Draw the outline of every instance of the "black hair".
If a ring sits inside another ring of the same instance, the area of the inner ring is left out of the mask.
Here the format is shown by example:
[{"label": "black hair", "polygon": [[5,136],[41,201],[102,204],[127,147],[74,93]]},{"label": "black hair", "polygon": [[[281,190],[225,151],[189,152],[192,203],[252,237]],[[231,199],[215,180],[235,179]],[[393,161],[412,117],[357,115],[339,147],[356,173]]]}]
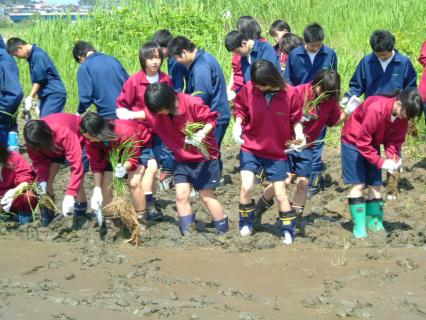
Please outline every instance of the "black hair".
[{"label": "black hair", "polygon": [[257,39],[261,37],[261,28],[259,24],[254,17],[250,16],[241,16],[237,21],[236,26],[237,30],[241,32],[249,39]]},{"label": "black hair", "polygon": [[173,37],[172,33],[169,30],[165,29],[161,29],[163,30],[158,30],[154,35],[151,41],[156,42],[159,46],[163,48],[167,48],[168,44],[172,41]]},{"label": "black hair", "polygon": [[163,54],[161,49],[159,45],[155,42],[146,42],[141,48],[139,54],[139,59],[141,67],[145,72],[146,64],[146,60],[149,59],[156,58],[154,57],[159,56],[161,60],[161,65],[163,62]]},{"label": "black hair", "polygon": [[405,110],[408,120],[414,119],[419,120],[423,113],[423,101],[421,96],[419,92],[416,88],[408,88],[404,89],[400,89],[396,96],[397,100],[401,102],[401,107]]},{"label": "black hair", "polygon": [[273,22],[269,30],[269,34],[273,37],[275,36],[277,30],[278,31],[283,31],[287,30],[287,32],[291,32],[291,28],[289,24],[285,21],[280,19]]},{"label": "black hair", "polygon": [[0,164],[4,166],[3,167],[7,166],[7,160],[9,159],[10,155],[10,153],[6,145],[0,144]]},{"label": "black hair", "polygon": [[280,41],[279,45],[280,49],[283,53],[289,54],[292,50],[300,46],[304,43],[302,38],[293,33],[289,32],[285,34],[284,34]]},{"label": "black hair", "polygon": [[87,55],[87,53],[91,51],[96,52],[96,50],[92,44],[88,42],[79,40],[81,41],[79,41],[76,42],[73,48],[72,55],[73,53],[73,58],[75,59],[77,63],[79,63],[81,57],[85,58]]},{"label": "black hair", "polygon": [[173,38],[169,44],[168,45],[169,55],[172,56],[176,55],[180,57],[184,49],[190,52],[193,52],[196,48],[195,44],[193,43],[187,38],[183,36],[178,36],[174,38]]},{"label": "black hair", "polygon": [[171,87],[164,83],[157,82],[149,85],[145,93],[144,98],[146,104],[149,110],[153,113],[157,113],[163,110],[167,110],[171,114],[175,114],[177,110],[176,107],[176,101],[177,97],[175,91]]},{"label": "black hair", "polygon": [[318,42],[322,42],[324,39],[324,31],[322,27],[317,23],[312,23],[307,26],[304,30],[303,35],[304,41],[305,43]]},{"label": "black hair", "polygon": [[116,140],[117,136],[114,131],[114,122],[108,122],[102,117],[96,113],[92,112],[87,112],[82,118],[80,125],[80,129],[81,133],[86,133],[93,137],[94,137],[102,141],[109,141]]},{"label": "black hair", "polygon": [[269,87],[284,89],[286,86],[284,81],[280,74],[274,65],[274,64],[269,61],[265,60],[259,60],[252,64],[250,69],[251,81],[255,84],[263,86],[271,86]]},{"label": "black hair", "polygon": [[228,33],[225,38],[225,46],[228,51],[232,52],[236,50],[237,48],[242,47],[242,42],[251,39],[241,32],[236,30],[233,30]]},{"label": "black hair", "polygon": [[392,51],[394,49],[395,43],[395,38],[389,31],[383,30],[378,30],[374,31],[370,38],[370,44],[373,51],[376,52]]},{"label": "black hair", "polygon": [[329,97],[334,97],[338,102],[340,99],[341,82],[339,73],[333,69],[323,69],[315,76],[312,82],[313,87],[319,86],[327,99]]},{"label": "black hair", "polygon": [[46,123],[45,121],[41,120],[31,120],[25,123],[24,130],[24,138],[26,143],[30,148],[35,150],[56,151],[60,149],[56,144],[54,140],[53,133],[50,127]]},{"label": "black hair", "polygon": [[12,54],[16,52],[19,48],[19,46],[22,46],[27,44],[27,42],[20,38],[10,38],[7,40],[6,47],[6,48],[9,54]]}]

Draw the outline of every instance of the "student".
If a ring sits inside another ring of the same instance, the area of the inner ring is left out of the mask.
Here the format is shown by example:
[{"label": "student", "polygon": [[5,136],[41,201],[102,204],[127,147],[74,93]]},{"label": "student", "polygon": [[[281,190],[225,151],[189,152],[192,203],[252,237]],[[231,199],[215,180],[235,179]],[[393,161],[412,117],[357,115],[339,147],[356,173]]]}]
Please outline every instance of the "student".
[{"label": "student", "polygon": [[92,44],[84,41],[79,41],[75,43],[72,54],[76,62],[80,64],[77,73],[77,78],[79,93],[79,104],[77,110],[78,114],[82,115],[93,103],[96,107],[97,113],[104,118],[108,120],[116,119],[116,100],[120,93],[124,83],[128,78],[128,74],[120,62],[115,58],[96,51]]},{"label": "student", "polygon": [[[1,108],[0,117],[0,144],[3,146],[7,146],[9,133],[16,124],[16,120],[14,120],[13,116],[17,111],[23,97],[23,93],[19,79],[19,71],[15,61],[5,50],[0,48],[0,110]],[[9,146],[13,148],[17,146]]]},{"label": "student", "polygon": [[[144,95],[149,85],[157,82],[164,83],[169,86],[172,86],[172,82],[169,76],[160,71],[163,60],[163,56],[161,48],[155,42],[148,42],[141,47],[139,55],[140,63],[142,70],[134,74],[126,81],[120,94],[117,100],[117,114],[118,118],[127,120],[136,119],[137,112],[146,110],[146,104],[144,99]],[[147,141],[141,156],[141,163],[145,170],[142,182],[142,187],[145,193],[149,221],[156,220],[161,220],[164,216],[157,207],[154,192],[154,187],[156,174],[158,167],[156,159],[153,150],[153,145],[152,141]],[[172,172],[173,168],[166,168]]]},{"label": "student", "polygon": [[227,50],[235,53],[241,56],[241,68],[243,75],[245,84],[251,80],[250,75],[250,66],[259,60],[267,60],[274,64],[280,73],[281,69],[278,57],[273,47],[267,42],[262,42],[257,39],[250,39],[249,36],[239,31],[234,30],[228,33],[225,38],[225,45]]},{"label": "student", "polygon": [[[304,45],[294,49],[289,54],[284,74],[284,78],[290,84],[295,86],[306,83],[311,82],[318,73],[324,69],[332,69],[337,70],[337,57],[335,51],[324,44],[324,29],[317,23],[312,23],[305,28],[303,36],[304,40]],[[322,174],[325,167],[321,158],[324,147],[324,143],[318,143],[314,148],[312,168],[312,172],[309,181],[309,188],[308,193],[310,197],[318,193],[323,186],[324,182]],[[326,128],[324,128],[319,138],[323,140],[326,135]]]},{"label": "student", "polygon": [[32,106],[34,98],[37,94],[39,103],[40,117],[44,117],[51,114],[63,112],[66,101],[66,91],[63,83],[55,66],[50,58],[45,51],[33,44],[27,44],[24,40],[17,38],[10,38],[7,42],[7,51],[12,55],[18,58],[28,60],[31,79],[33,85],[29,95],[25,100],[25,110],[29,111]]},{"label": "student", "polygon": [[[421,97],[417,90],[412,88],[401,89],[394,97],[374,96],[368,97],[350,116],[343,127],[341,151],[342,159],[342,170],[345,185],[350,183],[351,187],[348,198],[349,208],[354,225],[353,233],[356,238],[363,238],[367,237],[366,227],[373,232],[385,231],[383,224],[383,201],[380,189],[382,182],[382,169],[392,173],[400,169],[402,165],[401,154],[401,147],[404,142],[408,125],[408,120],[421,116],[423,107]],[[384,145],[386,158],[380,157],[380,145]],[[364,196],[364,187],[368,188],[367,202]]]},{"label": "student", "polygon": [[[217,234],[227,233],[228,229],[228,218],[224,214],[223,208],[212,192],[220,183],[219,154],[216,141],[212,132],[216,124],[217,112],[213,112],[200,98],[174,92],[172,88],[163,83],[150,84],[145,94],[145,101],[148,108],[145,115],[147,123],[161,139],[174,153],[176,160],[176,167],[174,173],[174,180],[176,192],[176,203],[179,220],[179,229],[184,236],[189,233],[195,224],[195,214],[192,210],[190,203],[190,194],[191,184],[198,192],[202,201],[212,216]],[[203,128],[196,133],[194,140],[188,140],[184,135],[183,130],[188,122],[200,122],[205,124]],[[195,147],[204,142],[208,144],[208,159]]]},{"label": "student", "polygon": [[[182,36],[173,38],[168,47],[170,55],[174,56],[178,62],[188,67],[187,85],[185,93],[200,97],[203,100],[204,104],[209,106],[212,111],[219,113],[214,130],[214,134],[220,150],[221,144],[230,121],[230,108],[227,96],[227,92],[226,83],[223,72],[217,60],[211,55],[202,49],[198,49],[190,40]],[[220,160],[220,169],[222,173],[223,164]]]},{"label": "student", "polygon": [[[96,211],[110,203],[112,199],[112,191],[110,187],[113,177],[113,170],[116,177],[122,178],[128,173],[128,183],[135,210],[141,223],[145,225],[147,221],[147,217],[145,197],[142,187],[142,179],[144,172],[144,167],[140,165],[139,160],[141,154],[142,146],[145,142],[150,140],[150,134],[144,125],[136,121],[116,119],[108,122],[101,116],[90,111],[83,116],[80,125],[81,133],[84,137],[91,169],[93,173],[94,183],[93,195],[91,199],[91,209]],[[109,154],[112,150],[121,144],[129,141],[133,142],[131,150],[132,157],[124,163],[119,164],[114,169],[108,159]]]},{"label": "student", "polygon": [[280,19],[273,22],[269,30],[269,34],[273,37],[276,43],[275,42],[274,48],[278,54],[281,67],[281,71],[284,71],[287,59],[288,59],[288,53],[285,52],[281,50],[280,46],[280,42],[283,36],[286,34],[291,32],[291,28],[289,24],[285,21]]},{"label": "student", "polygon": [[[65,217],[74,210],[74,215],[77,216],[85,215],[87,208],[87,203],[84,191],[84,173],[82,157],[82,147],[84,143],[84,139],[80,132],[80,127],[81,117],[77,115],[62,113],[57,113],[45,117],[39,120],[31,120],[26,123],[24,129],[24,137],[29,157],[32,161],[33,167],[37,176],[37,180],[40,185],[42,192],[54,198],[53,182],[62,164],[66,161],[71,168],[71,175],[62,204],[62,213]],[[47,226],[53,218],[53,212],[47,208],[43,208],[41,212],[41,221],[42,225]]]},{"label": "student", "polygon": [[301,110],[302,100],[294,88],[286,86],[280,74],[273,63],[265,60],[259,60],[251,66],[251,80],[237,95],[235,102],[235,122],[233,132],[233,136],[236,142],[241,145],[240,157],[241,185],[239,212],[240,219],[239,224],[240,234],[244,236],[252,234],[255,204],[252,198],[252,192],[255,182],[255,175],[261,166],[264,168],[268,180],[272,182],[273,188],[278,202],[279,216],[281,223],[281,233],[285,244],[294,243],[296,215],[289,202],[285,182],[289,169],[288,158],[284,151],[286,142],[291,139],[293,128],[297,139],[305,140],[301,121],[303,114]]},{"label": "student", "polygon": [[[347,115],[340,110],[339,102],[340,98],[340,76],[335,70],[329,69],[320,71],[312,82],[297,86],[296,89],[303,101],[302,109],[303,115],[303,132],[308,143],[316,142],[325,126],[330,127],[338,125],[346,119]],[[297,224],[302,234],[304,229],[301,224],[301,220],[307,198],[308,184],[312,169],[312,162],[313,146],[300,150],[293,150],[288,153],[291,172],[297,176],[296,183],[297,189],[292,202],[292,209],[297,213]],[[264,192],[261,198],[257,201],[256,206],[254,224],[254,228],[259,230],[261,225],[261,215],[273,205],[273,188],[270,184]],[[318,104],[313,104],[316,99]],[[290,179],[286,179],[289,185]]]},{"label": "student", "polygon": [[18,220],[20,224],[25,224],[33,221],[33,217],[32,213],[37,204],[36,198],[33,192],[28,190],[27,189],[30,184],[34,183],[34,173],[30,165],[23,156],[15,152],[9,152],[6,146],[0,143],[0,175],[2,179],[0,181],[0,204],[4,212],[10,212],[18,215]]},{"label": "student", "polygon": [[176,92],[183,92],[185,87],[185,80],[187,76],[188,72],[187,67],[176,61],[176,59],[171,55],[169,55],[168,46],[172,40],[173,36],[169,30],[164,29],[156,32],[153,37],[151,41],[157,43],[161,48],[163,53],[163,57],[168,57],[167,64],[167,68],[169,77],[171,78],[173,83],[173,87]]},{"label": "student", "polygon": [[290,32],[286,32],[282,37],[279,43],[280,50],[285,56],[286,54],[286,62],[288,58],[288,56],[292,50],[304,44],[303,39],[298,36],[297,35]]},{"label": "student", "polygon": [[423,72],[418,89],[423,99],[424,105],[425,125],[426,123],[426,41],[424,41],[424,42],[421,49],[420,55],[418,59],[419,63],[423,66]]}]

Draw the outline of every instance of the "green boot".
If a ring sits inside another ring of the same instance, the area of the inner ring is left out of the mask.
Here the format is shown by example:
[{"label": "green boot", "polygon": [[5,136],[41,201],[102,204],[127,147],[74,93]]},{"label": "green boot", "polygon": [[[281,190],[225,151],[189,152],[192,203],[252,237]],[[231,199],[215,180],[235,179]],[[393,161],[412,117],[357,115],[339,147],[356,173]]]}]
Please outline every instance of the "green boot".
[{"label": "green boot", "polygon": [[367,226],[368,230],[369,230],[373,232],[378,232],[385,231],[385,229],[383,225],[383,207],[384,203],[382,198],[377,198],[379,199],[368,200],[366,203]]},{"label": "green boot", "polygon": [[348,198],[349,206],[349,210],[351,214],[353,223],[353,233],[356,238],[367,238],[366,225],[366,200],[362,197],[357,198]]}]

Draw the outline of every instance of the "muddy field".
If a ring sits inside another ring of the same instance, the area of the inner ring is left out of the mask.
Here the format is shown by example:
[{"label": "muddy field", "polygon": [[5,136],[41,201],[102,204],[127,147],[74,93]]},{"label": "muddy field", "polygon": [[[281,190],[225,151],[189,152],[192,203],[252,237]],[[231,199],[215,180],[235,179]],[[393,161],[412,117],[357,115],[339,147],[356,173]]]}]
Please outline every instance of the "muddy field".
[{"label": "muddy field", "polygon": [[[353,240],[351,231],[352,227],[346,207],[347,188],[342,184],[339,151],[329,148],[326,152],[326,190],[309,202],[305,211],[306,237],[298,237],[292,246],[283,246],[274,225],[277,214],[276,207],[265,214],[263,230],[251,237],[242,239],[238,234],[238,205],[239,179],[235,149],[227,149],[224,153],[226,186],[217,192],[230,220],[231,232],[221,238],[204,226],[210,219],[198,200],[193,201],[199,232],[184,238],[180,235],[175,216],[174,196],[171,192],[159,194],[161,208],[167,216],[165,221],[154,224],[144,234],[142,247],[133,247],[123,242],[130,234],[109,223],[105,230],[82,217],[77,223],[70,218],[53,223],[46,230],[33,225],[19,227],[11,224],[1,225],[0,248],[0,319],[47,319],[51,320],[92,319],[288,319],[336,319],[340,318],[371,319],[426,319],[426,160],[406,162],[399,186],[399,198],[385,205],[386,235],[371,236],[366,240]],[[68,182],[68,168],[57,179],[57,190],[64,190],[63,186]],[[86,178],[87,194],[91,197],[90,178]],[[256,190],[256,197],[260,195],[260,185]],[[58,205],[62,195],[58,194]]]}]

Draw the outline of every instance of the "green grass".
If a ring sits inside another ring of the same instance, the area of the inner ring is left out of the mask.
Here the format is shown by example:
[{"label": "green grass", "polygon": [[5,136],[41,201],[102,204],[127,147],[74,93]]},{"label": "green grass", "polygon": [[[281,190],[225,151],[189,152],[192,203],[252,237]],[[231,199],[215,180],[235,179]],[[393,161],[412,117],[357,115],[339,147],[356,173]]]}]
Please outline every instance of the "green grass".
[{"label": "green grass", "polygon": [[[325,43],[336,50],[338,57],[338,70],[342,77],[343,90],[347,89],[349,80],[359,60],[370,51],[369,38],[372,32],[377,29],[389,29],[397,38],[396,48],[411,58],[420,76],[422,70],[417,58],[422,43],[425,37],[426,21],[424,14],[426,10],[426,1],[410,0],[338,0],[334,1],[312,0],[257,0],[216,1],[208,0],[148,0],[144,1],[123,1],[121,7],[107,12],[96,12],[91,19],[87,19],[72,23],[64,20],[34,23],[27,28],[17,29],[17,34],[24,36],[30,43],[36,43],[47,51],[55,63],[68,91],[67,111],[76,112],[78,91],[76,80],[77,63],[73,60],[71,50],[75,41],[81,39],[92,42],[98,50],[117,57],[131,74],[139,70],[138,51],[141,45],[150,38],[157,29],[168,28],[176,35],[184,35],[190,38],[198,47],[206,49],[216,57],[222,66],[227,80],[231,73],[231,53],[227,52],[223,43],[226,33],[235,27],[235,22],[240,15],[253,15],[261,24],[264,36],[271,40],[268,34],[269,25],[278,18],[288,21],[296,34],[301,35],[305,26],[309,23],[316,21],[324,27],[326,35]],[[20,61],[21,81],[27,94],[30,89],[30,82],[27,61]],[[329,130],[328,140],[333,144],[338,144],[340,137],[340,127]],[[223,18],[223,14],[227,9],[232,13],[231,18]],[[224,143],[231,143],[229,129]],[[422,121],[420,131],[424,126]]]}]

